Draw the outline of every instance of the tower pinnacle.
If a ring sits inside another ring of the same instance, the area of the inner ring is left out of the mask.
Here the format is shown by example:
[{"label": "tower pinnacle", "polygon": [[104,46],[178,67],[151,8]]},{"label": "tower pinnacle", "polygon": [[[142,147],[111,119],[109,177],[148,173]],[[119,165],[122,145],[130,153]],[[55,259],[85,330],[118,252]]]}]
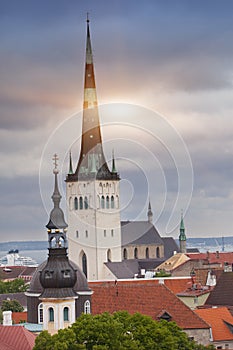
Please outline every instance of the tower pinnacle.
[{"label": "tower pinnacle", "polygon": [[65,221],[64,217],[64,213],[60,207],[61,194],[59,193],[57,174],[58,176],[59,171],[57,167],[58,156],[55,154],[53,158],[54,162],[54,167],[55,165],[53,172],[55,176],[54,186],[54,190],[51,198],[54,204],[54,208],[52,210],[50,214],[49,222],[46,226],[50,231],[53,230],[62,230],[66,229],[68,225]]},{"label": "tower pinnacle", "polygon": [[182,253],[186,253],[186,239],[184,223],[183,216],[183,211],[181,211],[181,214],[180,229],[179,241],[180,245],[180,252]]},{"label": "tower pinnacle", "polygon": [[147,214],[148,218],[148,222],[152,224],[153,222],[153,213],[151,209],[151,204],[149,199],[148,210]]}]

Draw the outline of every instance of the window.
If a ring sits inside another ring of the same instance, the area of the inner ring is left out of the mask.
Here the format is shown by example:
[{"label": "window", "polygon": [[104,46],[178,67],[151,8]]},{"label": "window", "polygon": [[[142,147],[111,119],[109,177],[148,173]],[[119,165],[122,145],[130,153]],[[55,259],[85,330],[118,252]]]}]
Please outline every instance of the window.
[{"label": "window", "polygon": [[43,323],[43,305],[41,302],[38,306],[38,323],[41,324]]},{"label": "window", "polygon": [[114,235],[114,231],[115,230],[111,229],[111,234],[112,238]]},{"label": "window", "polygon": [[65,278],[70,278],[70,270],[68,269],[66,270],[64,270],[62,271],[64,279]]},{"label": "window", "polygon": [[134,250],[134,258],[137,259],[138,259],[138,249],[136,247]]},{"label": "window", "polygon": [[69,308],[68,307],[64,307],[63,312],[63,317],[64,321],[69,321]]},{"label": "window", "polygon": [[82,260],[82,268],[83,272],[87,278],[87,260],[86,255],[87,254],[83,253]]},{"label": "window", "polygon": [[109,195],[108,197],[107,195],[106,200],[106,209],[109,209],[110,205]]},{"label": "window", "polygon": [[114,196],[111,196],[111,208],[114,209]]},{"label": "window", "polygon": [[156,249],[156,254],[157,258],[160,258],[160,251],[158,246]]},{"label": "window", "polygon": [[112,250],[108,249],[107,254],[107,261],[110,262],[111,262],[111,251]]},{"label": "window", "polygon": [[101,198],[101,208],[104,209],[105,207],[105,199],[103,195]]},{"label": "window", "polygon": [[106,237],[106,230],[104,230],[104,237]]},{"label": "window", "polygon": [[78,200],[76,196],[74,199],[74,209],[77,210],[78,210]]},{"label": "window", "polygon": [[86,229],[85,234],[86,238],[88,238],[88,231]]},{"label": "window", "polygon": [[90,306],[90,302],[88,299],[86,302],[85,300],[84,307],[84,314],[90,314],[91,310],[90,309],[91,304]]},{"label": "window", "polygon": [[54,322],[54,310],[51,306],[48,310],[49,314],[49,322]]},{"label": "window", "polygon": [[126,260],[127,260],[127,256],[128,258],[127,254],[127,250],[128,249],[124,248],[123,253],[123,259]]},{"label": "window", "polygon": [[83,208],[83,199],[81,196],[79,199],[79,207],[81,211]]},{"label": "window", "polygon": [[80,237],[79,236],[79,233],[77,229],[76,234],[76,238]]},{"label": "window", "polygon": [[88,200],[86,196],[85,195],[84,204],[84,208],[87,209],[88,209]]},{"label": "window", "polygon": [[147,259],[149,259],[149,248],[147,246],[145,253],[146,260]]}]

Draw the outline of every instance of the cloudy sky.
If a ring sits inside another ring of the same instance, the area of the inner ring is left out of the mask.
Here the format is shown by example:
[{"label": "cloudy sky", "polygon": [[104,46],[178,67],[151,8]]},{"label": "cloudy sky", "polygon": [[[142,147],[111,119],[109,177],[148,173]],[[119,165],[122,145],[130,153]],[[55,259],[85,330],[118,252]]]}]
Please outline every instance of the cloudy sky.
[{"label": "cloudy sky", "polygon": [[232,215],[233,211],[233,86],[233,5],[232,1],[198,0],[99,1],[52,0],[46,1],[0,1],[0,143],[1,147],[0,160],[0,241],[21,240],[45,240],[48,215],[53,182],[51,157],[55,152],[59,153],[62,176],[60,180],[61,191],[65,200],[65,187],[64,180],[67,169],[67,153],[72,149],[75,164],[78,158],[83,86],[86,26],[86,12],[89,12],[98,96],[103,133],[105,153],[109,160],[114,147],[119,172],[122,178],[122,219],[146,219],[146,208],[150,197],[156,225],[162,235],[171,234],[177,238],[180,210],[184,210],[187,235],[193,237],[233,235]]}]

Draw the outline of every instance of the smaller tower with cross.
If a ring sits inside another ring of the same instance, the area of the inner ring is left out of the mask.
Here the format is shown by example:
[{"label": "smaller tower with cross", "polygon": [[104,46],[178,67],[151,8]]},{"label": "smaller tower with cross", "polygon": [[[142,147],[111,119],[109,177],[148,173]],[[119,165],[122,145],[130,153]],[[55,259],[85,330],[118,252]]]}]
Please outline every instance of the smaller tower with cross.
[{"label": "smaller tower with cross", "polygon": [[183,216],[183,211],[181,211],[181,215],[180,228],[179,240],[180,250],[181,253],[185,253],[187,252],[186,249],[186,239],[184,223]]}]

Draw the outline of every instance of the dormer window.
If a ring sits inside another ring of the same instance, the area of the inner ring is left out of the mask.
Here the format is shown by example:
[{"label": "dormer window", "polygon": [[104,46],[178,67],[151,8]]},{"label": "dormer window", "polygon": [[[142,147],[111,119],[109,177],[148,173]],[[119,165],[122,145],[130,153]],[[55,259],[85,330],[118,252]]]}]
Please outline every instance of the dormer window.
[{"label": "dormer window", "polygon": [[46,270],[45,273],[45,278],[47,279],[51,279],[53,276],[54,271],[52,271]]},{"label": "dormer window", "polygon": [[66,270],[64,270],[62,271],[64,279],[65,278],[70,278],[70,270],[68,269]]}]

